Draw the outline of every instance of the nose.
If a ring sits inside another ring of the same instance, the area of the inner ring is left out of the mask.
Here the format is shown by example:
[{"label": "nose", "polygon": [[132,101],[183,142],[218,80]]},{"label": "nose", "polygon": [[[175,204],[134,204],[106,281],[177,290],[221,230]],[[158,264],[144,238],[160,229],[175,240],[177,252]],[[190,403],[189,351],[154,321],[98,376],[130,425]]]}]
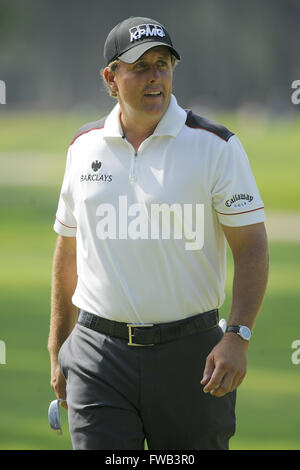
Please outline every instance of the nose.
[{"label": "nose", "polygon": [[152,66],[149,71],[148,82],[153,84],[154,83],[159,80],[160,76],[160,73],[157,67],[156,66]]}]

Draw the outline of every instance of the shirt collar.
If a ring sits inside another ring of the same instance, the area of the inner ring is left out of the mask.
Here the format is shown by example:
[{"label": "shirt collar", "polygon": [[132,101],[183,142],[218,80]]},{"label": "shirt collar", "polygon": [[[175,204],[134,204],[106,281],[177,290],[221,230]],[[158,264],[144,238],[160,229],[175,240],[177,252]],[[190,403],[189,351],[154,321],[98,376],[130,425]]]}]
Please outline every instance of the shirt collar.
[{"label": "shirt collar", "polygon": [[[152,136],[163,136],[167,135],[171,136],[176,137],[185,124],[186,118],[186,113],[177,103],[175,96],[172,93],[169,105],[165,113],[162,118],[159,122]],[[104,137],[123,137],[123,131],[120,122],[119,115],[120,107],[118,102],[107,118],[104,125]]]},{"label": "shirt collar", "polygon": [[105,122],[104,127],[104,137],[123,137],[123,131],[120,122],[119,116],[120,108],[119,103],[117,103],[108,116]]}]

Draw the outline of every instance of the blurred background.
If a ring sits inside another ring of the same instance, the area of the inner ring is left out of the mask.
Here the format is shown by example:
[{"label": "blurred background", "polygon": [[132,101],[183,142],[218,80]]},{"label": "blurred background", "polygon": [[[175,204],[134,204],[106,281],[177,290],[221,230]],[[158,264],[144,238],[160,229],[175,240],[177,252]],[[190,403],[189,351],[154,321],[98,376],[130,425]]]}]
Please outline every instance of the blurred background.
[{"label": "blurred background", "polygon": [[[64,171],[67,148],[80,125],[107,115],[116,102],[106,94],[99,73],[103,60],[103,45],[108,32],[119,22],[129,16],[143,16],[155,18],[166,26],[183,59],[175,71],[174,92],[181,106],[221,123],[238,135],[245,148],[266,208],[266,223],[270,244],[270,277],[267,293],[254,332],[249,351],[248,374],[238,393],[236,434],[231,443],[231,449],[300,449],[300,347],[300,322],[299,318],[300,288],[300,105],[293,97],[292,83],[300,78],[299,28],[300,4],[299,0],[253,0],[249,2],[234,0],[143,1],[69,0],[0,0],[0,113],[0,342],[0,449],[71,449],[66,412],[62,408],[63,436],[59,437],[48,427],[47,412],[50,401],[55,398],[49,384],[50,374],[47,346],[49,325],[51,269],[56,236],[52,228]],[[221,310],[221,317],[227,318],[231,300],[232,260],[228,252],[227,298]]]}]

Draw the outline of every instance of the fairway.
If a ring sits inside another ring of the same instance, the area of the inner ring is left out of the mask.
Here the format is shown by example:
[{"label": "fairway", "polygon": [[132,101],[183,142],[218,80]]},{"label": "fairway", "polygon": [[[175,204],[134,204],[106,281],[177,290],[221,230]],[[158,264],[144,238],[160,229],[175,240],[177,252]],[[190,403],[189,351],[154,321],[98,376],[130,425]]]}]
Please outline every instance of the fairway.
[{"label": "fairway", "polygon": [[[10,144],[9,136],[20,117],[0,118],[0,160],[1,164],[0,193],[1,226],[0,239],[0,287],[1,322],[0,339],[6,344],[6,364],[0,364],[0,449],[72,449],[67,427],[67,412],[61,409],[64,436],[58,436],[48,427],[47,412],[50,401],[55,398],[49,384],[50,372],[47,345],[49,324],[51,268],[56,235],[52,228],[65,164],[65,151],[79,125],[98,117],[64,116],[60,117],[38,116],[28,117],[23,126],[24,137],[23,146]],[[292,342],[300,338],[299,317],[300,237],[288,242],[288,236],[282,242],[279,238],[270,240],[270,277],[266,297],[254,331],[249,352],[247,377],[238,392],[236,434],[231,442],[231,449],[300,449],[300,404],[299,400],[300,380],[300,366],[292,363]],[[297,178],[299,171],[299,146],[300,124],[297,120],[279,134],[277,124],[265,124],[263,129],[230,120],[245,145],[264,200],[271,213],[291,211],[297,216],[300,212],[299,184]],[[227,297],[219,316],[227,318],[231,295],[230,288],[233,270],[231,256],[228,252]],[[290,160],[288,166],[282,164],[282,153],[286,147],[286,161]],[[53,139],[46,139],[46,130],[51,133]],[[284,232],[292,231],[293,227],[286,226]]]}]

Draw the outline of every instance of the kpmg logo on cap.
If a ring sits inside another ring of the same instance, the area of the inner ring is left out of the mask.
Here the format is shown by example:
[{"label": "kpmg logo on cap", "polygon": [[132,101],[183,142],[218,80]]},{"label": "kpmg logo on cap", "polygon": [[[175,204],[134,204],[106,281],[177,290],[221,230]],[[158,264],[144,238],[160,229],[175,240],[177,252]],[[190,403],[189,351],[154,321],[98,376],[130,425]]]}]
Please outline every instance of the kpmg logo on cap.
[{"label": "kpmg logo on cap", "polygon": [[132,42],[149,37],[157,36],[161,37],[165,37],[166,35],[163,29],[163,27],[157,24],[143,24],[136,26],[129,29],[130,37],[130,42]]}]

